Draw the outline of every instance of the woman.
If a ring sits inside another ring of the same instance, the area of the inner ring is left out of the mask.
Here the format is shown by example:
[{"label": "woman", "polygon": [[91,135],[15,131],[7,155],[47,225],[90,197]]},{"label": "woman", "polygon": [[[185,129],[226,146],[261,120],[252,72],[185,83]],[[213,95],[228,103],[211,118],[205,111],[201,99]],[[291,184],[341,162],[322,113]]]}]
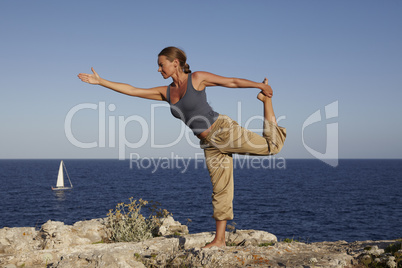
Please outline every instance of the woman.
[{"label": "woman", "polygon": [[[77,76],[84,82],[103,86],[127,95],[162,101],[166,101],[170,104],[172,115],[186,123],[200,140],[200,146],[204,151],[206,162],[213,186],[212,202],[214,212],[213,216],[216,221],[216,232],[214,240],[205,247],[210,247],[214,246],[221,247],[225,246],[225,233],[227,220],[233,219],[233,210],[232,206],[233,196],[233,165],[232,154],[271,155],[278,153],[281,149],[286,137],[286,129],[278,126],[276,120],[272,104],[272,99],[273,92],[266,78],[260,83],[238,78],[228,78],[205,72],[197,72],[191,73],[189,66],[186,62],[186,54],[181,50],[175,47],[167,47],[158,54],[158,70],[165,79],[172,78],[173,82],[168,86],[163,86],[146,89],[137,88],[131,85],[109,81],[101,78],[92,67],[93,74],[85,74],[81,73]],[[257,88],[261,91],[256,98],[263,102],[264,114],[263,137],[239,126],[236,122],[228,117],[215,112],[207,102],[205,87],[218,86],[230,88]]]}]

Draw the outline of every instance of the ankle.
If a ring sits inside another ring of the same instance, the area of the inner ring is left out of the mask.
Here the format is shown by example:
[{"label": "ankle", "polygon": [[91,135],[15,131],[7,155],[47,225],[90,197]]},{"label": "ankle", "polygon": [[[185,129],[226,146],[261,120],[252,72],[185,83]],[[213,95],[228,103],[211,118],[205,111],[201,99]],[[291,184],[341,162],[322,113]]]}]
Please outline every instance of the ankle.
[{"label": "ankle", "polygon": [[267,99],[270,99],[261,92],[257,95],[257,99],[263,102],[267,101]]},{"label": "ankle", "polygon": [[224,243],[225,244],[226,243],[226,239],[224,238],[214,238],[214,240],[213,241],[217,243]]}]

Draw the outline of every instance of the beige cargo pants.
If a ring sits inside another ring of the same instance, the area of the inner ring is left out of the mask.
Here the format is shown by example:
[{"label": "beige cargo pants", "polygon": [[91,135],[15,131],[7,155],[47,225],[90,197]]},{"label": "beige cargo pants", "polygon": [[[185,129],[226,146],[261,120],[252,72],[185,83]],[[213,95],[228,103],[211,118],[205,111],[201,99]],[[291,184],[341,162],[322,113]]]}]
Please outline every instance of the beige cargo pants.
[{"label": "beige cargo pants", "polygon": [[278,126],[271,122],[264,125],[263,136],[257,134],[242,127],[235,121],[225,115],[219,115],[218,119],[214,123],[211,130],[205,138],[200,141],[200,146],[204,151],[206,163],[211,179],[213,187],[212,201],[214,214],[213,217],[217,220],[229,220],[233,219],[233,195],[234,191],[233,170],[233,163],[232,154],[238,154],[259,155],[263,156],[276,154],[282,149],[286,136],[286,129]]}]

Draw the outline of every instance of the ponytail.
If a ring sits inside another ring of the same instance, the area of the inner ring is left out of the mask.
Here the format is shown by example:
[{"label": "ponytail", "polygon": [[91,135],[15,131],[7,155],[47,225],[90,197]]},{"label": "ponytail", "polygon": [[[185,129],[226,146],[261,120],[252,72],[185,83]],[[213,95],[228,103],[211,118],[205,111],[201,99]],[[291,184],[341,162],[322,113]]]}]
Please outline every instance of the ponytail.
[{"label": "ponytail", "polygon": [[189,64],[185,63],[184,68],[183,69],[184,73],[189,74],[187,73],[191,73],[191,72]]}]

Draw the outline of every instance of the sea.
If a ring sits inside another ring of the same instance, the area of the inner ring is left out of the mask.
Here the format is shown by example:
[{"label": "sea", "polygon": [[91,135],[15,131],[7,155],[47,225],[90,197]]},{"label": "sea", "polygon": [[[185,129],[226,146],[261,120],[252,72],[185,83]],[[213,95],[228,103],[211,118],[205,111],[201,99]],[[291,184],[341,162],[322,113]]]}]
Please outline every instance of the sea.
[{"label": "sea", "polygon": [[[238,229],[253,229],[267,231],[277,236],[279,241],[288,238],[308,242],[345,240],[349,242],[357,241],[395,239],[402,237],[402,159],[369,160],[365,159],[340,159],[336,168],[316,159],[250,158],[236,158],[234,172],[235,176],[234,219],[228,223]],[[38,228],[48,220],[61,221],[71,225],[78,221],[100,218],[105,218],[110,209],[114,209],[119,202],[129,203],[129,198],[158,202],[161,208],[166,209],[173,214],[174,219],[188,225],[190,233],[214,231],[215,222],[212,216],[211,194],[212,186],[203,160],[191,159],[147,159],[138,160],[74,159],[63,159],[74,188],[66,191],[52,191],[50,186],[55,186],[59,167],[60,159],[42,160],[0,160],[0,228],[29,226]],[[148,210],[143,208],[145,216]]]}]

